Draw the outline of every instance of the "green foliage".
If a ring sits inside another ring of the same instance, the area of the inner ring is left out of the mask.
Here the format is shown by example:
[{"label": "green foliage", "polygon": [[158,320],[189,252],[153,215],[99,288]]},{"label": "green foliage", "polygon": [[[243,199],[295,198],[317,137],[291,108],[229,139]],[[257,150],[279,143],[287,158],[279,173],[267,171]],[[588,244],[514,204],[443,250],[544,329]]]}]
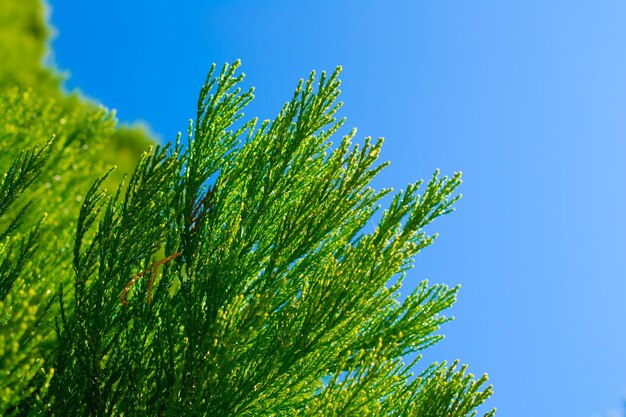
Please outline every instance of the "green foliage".
[{"label": "green foliage", "polygon": [[[0,77],[0,93],[15,90],[22,92],[32,91],[41,98],[53,99],[59,111],[66,115],[65,120],[97,117],[102,111],[96,104],[85,100],[75,93],[69,94],[63,92],[61,86],[63,78],[53,68],[42,65],[49,49],[47,44],[50,31],[44,21],[44,8],[40,0],[1,0],[0,5]],[[123,173],[131,172],[142,152],[155,142],[141,126],[124,126],[116,128],[110,126],[104,137],[97,139],[103,142],[97,159],[119,166],[119,170],[113,174],[113,180],[107,185],[114,187],[121,179]],[[94,139],[89,136],[88,142]],[[89,134],[89,130],[82,133]]]},{"label": "green foliage", "polygon": [[0,4],[0,61],[2,65],[0,73],[0,89],[15,86],[25,89],[36,86],[47,94],[56,97],[61,96],[60,84],[61,78],[51,70],[43,67],[41,63],[47,52],[46,42],[49,35],[49,31],[44,22],[44,10],[39,0],[3,0]]},{"label": "green foliage", "polygon": [[[51,294],[57,286],[70,284],[72,278],[71,263],[63,254],[69,251],[79,209],[80,191],[92,181],[92,173],[100,170],[96,155],[99,139],[114,127],[110,119],[104,112],[94,113],[87,118],[70,116],[52,99],[43,99],[32,91],[21,92],[15,88],[0,95],[0,112],[2,119],[0,126],[0,166],[4,174],[0,183],[0,256],[0,309],[2,313],[0,325],[3,340],[1,356],[2,368],[23,384],[3,383],[4,395],[0,404],[0,414],[7,415],[10,408],[32,390],[26,375],[34,376],[37,370],[48,376],[51,370],[45,367],[46,357],[50,354],[47,345],[53,335],[50,319],[55,310],[49,311]],[[20,355],[12,354],[16,348]]]},{"label": "green foliage", "polygon": [[[41,362],[38,346],[42,341],[42,336],[36,329],[42,318],[38,307],[30,302],[35,294],[32,288],[28,294],[17,290],[17,298],[9,297],[12,288],[37,249],[37,243],[40,237],[40,223],[24,234],[17,233],[27,210],[27,206],[19,210],[2,232],[0,239],[0,330],[0,360],[4,381],[0,395],[0,410],[4,414],[10,406],[24,398],[33,394],[34,389],[28,385],[40,370],[44,372],[37,362]],[[48,144],[42,147],[36,147],[20,152],[0,182],[0,219],[4,217],[23,191],[35,180],[48,156]]]},{"label": "green foliage", "polygon": [[[485,378],[477,380],[452,366],[434,365],[413,381],[401,357],[431,345],[441,337],[434,333],[447,320],[439,314],[454,302],[457,289],[423,282],[404,302],[397,301],[402,275],[418,252],[433,241],[422,229],[433,219],[450,211],[461,176],[439,178],[436,173],[420,195],[418,183],[397,194],[372,233],[362,232],[387,190],[376,192],[367,185],[384,165],[375,165],[382,141],[351,146],[352,132],[335,148],[329,140],[342,124],[333,118],[337,109],[338,73],[300,83],[293,97],[273,122],[240,121],[242,108],[252,99],[251,91],[240,92],[236,64],[209,78],[201,92],[195,129],[190,130],[189,143],[157,147],[143,157],[125,190],[111,197],[99,189],[101,179],[86,194],[79,217],[74,246],[74,307],[62,307],[57,329],[59,345],[50,389],[51,409],[59,414],[82,415],[393,415],[466,416],[488,397],[491,389],[482,390]],[[59,291],[60,306],[66,306],[65,294]]]},{"label": "green foliage", "polygon": [[245,120],[242,111],[254,96],[240,88],[239,62],[210,73],[200,93],[195,123],[189,127],[188,141],[153,147],[143,154],[125,183],[119,182],[125,169],[109,170],[110,163],[120,158],[123,167],[132,165],[147,142],[145,131],[116,127],[110,113],[59,91],[53,72],[39,66],[46,32],[34,2],[3,1],[0,10],[19,10],[32,23],[3,26],[0,31],[16,33],[40,25],[44,31],[33,30],[31,71],[51,77],[22,75],[8,68],[0,78],[0,247],[0,415],[275,416],[471,416],[492,393],[485,376],[477,379],[457,364],[432,364],[416,377],[411,372],[421,366],[419,357],[407,366],[401,358],[426,349],[442,338],[437,329],[449,320],[441,313],[454,303],[458,288],[422,282],[401,302],[399,295],[405,272],[412,266],[414,256],[434,241],[423,229],[434,219],[452,211],[461,174],[441,178],[437,172],[426,184],[416,183],[395,194],[374,229],[368,232],[382,199],[392,190],[374,191],[369,185],[385,164],[376,163],[383,140],[352,144],[355,131],[332,143],[344,120],[336,120],[339,70],[300,82],[293,96],[273,121]]},{"label": "green foliage", "polygon": [[0,140],[0,242],[0,370],[0,416],[13,415],[25,407],[29,408],[41,403],[43,392],[53,372],[50,366],[55,339],[53,321],[58,309],[52,302],[52,296],[58,286],[69,286],[73,277],[69,253],[82,197],[95,176],[105,172],[105,163],[115,161],[121,168],[117,177],[109,179],[108,186],[116,187],[124,171],[131,171],[141,153],[138,148],[148,149],[146,134],[135,128],[115,128],[114,120],[105,111],[73,94],[65,94],[61,89],[61,77],[53,70],[42,65],[47,49],[48,30],[44,22],[43,6],[37,0],[3,0],[0,4]]}]

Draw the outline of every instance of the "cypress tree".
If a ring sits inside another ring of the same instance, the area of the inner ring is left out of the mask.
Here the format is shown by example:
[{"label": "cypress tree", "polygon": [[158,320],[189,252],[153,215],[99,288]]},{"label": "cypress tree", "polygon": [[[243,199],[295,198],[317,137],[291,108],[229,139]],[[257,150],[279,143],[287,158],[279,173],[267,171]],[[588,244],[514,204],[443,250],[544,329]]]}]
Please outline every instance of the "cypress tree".
[{"label": "cypress tree", "polygon": [[[344,120],[337,120],[340,69],[301,81],[274,121],[247,120],[242,112],[254,95],[241,89],[239,62],[212,69],[200,91],[195,119],[188,128],[186,140],[153,146],[142,154],[128,177],[98,161],[96,152],[120,137],[110,113],[59,93],[10,81],[0,92],[0,168],[4,174],[0,184],[0,415],[253,416],[472,416],[492,392],[485,376],[476,378],[458,363],[422,365],[418,357],[406,365],[402,359],[440,341],[439,327],[449,320],[442,313],[454,303],[458,289],[423,281],[401,302],[399,296],[404,276],[419,251],[434,242],[423,228],[438,217],[452,211],[462,177],[433,175],[429,181],[410,184],[401,192],[371,189],[370,182],[386,166],[377,162],[383,140],[353,144],[355,132],[336,138]],[[384,196],[391,200],[372,231],[368,229]]]}]

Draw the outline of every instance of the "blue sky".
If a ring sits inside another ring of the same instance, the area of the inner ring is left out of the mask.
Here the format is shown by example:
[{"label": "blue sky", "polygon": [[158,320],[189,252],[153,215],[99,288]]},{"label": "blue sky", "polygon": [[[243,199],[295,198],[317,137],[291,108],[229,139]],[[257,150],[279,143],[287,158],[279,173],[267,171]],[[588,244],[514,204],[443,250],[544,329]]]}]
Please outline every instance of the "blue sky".
[{"label": "blue sky", "polygon": [[432,230],[442,233],[436,244],[419,255],[407,283],[423,280],[463,285],[458,302],[450,312],[457,319],[443,328],[447,338],[427,352],[425,360],[461,359],[476,374],[488,372],[496,391],[489,404],[498,408],[500,416],[602,416],[619,409],[626,392],[626,301],[626,221],[626,3],[619,1],[526,0],[522,2],[389,0],[303,1],[269,0],[191,1],[89,1],[50,0],[52,24],[57,28],[51,61],[69,74],[67,89],[77,88],[116,111],[123,122],[143,121],[164,141],[173,140],[193,116],[197,93],[211,64],[242,59],[248,85],[256,86],[256,98],[246,113],[271,119],[290,96],[298,80],[313,69],[330,71],[342,64],[342,114],[363,136],[386,137],[382,158],[392,162],[374,185],[400,188],[441,168],[444,173],[464,171],[463,197],[455,213],[437,221]]}]

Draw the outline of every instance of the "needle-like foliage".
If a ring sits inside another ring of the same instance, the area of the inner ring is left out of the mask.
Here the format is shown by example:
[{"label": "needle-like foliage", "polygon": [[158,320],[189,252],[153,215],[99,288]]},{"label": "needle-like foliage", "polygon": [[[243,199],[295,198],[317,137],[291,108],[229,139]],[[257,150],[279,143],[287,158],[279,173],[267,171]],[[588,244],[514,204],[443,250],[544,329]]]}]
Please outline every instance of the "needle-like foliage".
[{"label": "needle-like foliage", "polygon": [[138,158],[137,148],[147,149],[145,135],[140,130],[131,128],[116,128],[110,114],[74,94],[68,95],[61,90],[59,74],[42,64],[47,48],[48,29],[45,24],[43,6],[39,0],[2,0],[0,4],[0,372],[0,416],[25,415],[42,404],[46,385],[52,374],[52,355],[55,347],[54,320],[58,308],[52,297],[59,285],[69,288],[73,278],[70,252],[82,198],[92,180],[103,173],[106,162],[115,161],[121,167],[108,180],[109,186],[118,184],[121,173],[131,170]]},{"label": "needle-like foliage", "polygon": [[435,332],[447,319],[440,314],[454,302],[457,289],[423,282],[402,303],[398,299],[401,282],[415,255],[433,241],[422,229],[436,217],[451,212],[461,175],[440,178],[437,172],[427,184],[415,183],[396,195],[373,231],[364,232],[382,197],[390,191],[373,191],[368,184],[384,165],[375,164],[383,141],[352,146],[353,132],[334,146],[330,140],[343,121],[336,121],[339,70],[300,82],[292,99],[272,122],[241,121],[243,108],[252,98],[252,91],[241,92],[236,63],[216,74],[212,71],[200,94],[197,117],[187,143],[156,147],[145,154],[124,190],[110,196],[100,189],[101,179],[86,193],[79,216],[73,251],[74,286],[72,307],[61,290],[58,294],[60,304],[54,377],[50,385],[51,410],[60,415],[215,415],[222,416],[297,415],[397,415],[468,416],[491,392],[482,388],[486,378],[475,380],[462,369],[435,364],[415,379],[401,360],[404,355],[424,349],[442,337]]},{"label": "needle-like foliage", "polygon": [[[123,183],[119,182],[145,142],[142,132],[116,128],[110,114],[59,91],[59,77],[39,64],[46,32],[35,0],[5,0],[0,10],[17,10],[32,23],[8,20],[0,28],[0,57],[18,57],[18,44],[32,64],[24,69],[12,59],[0,72],[0,252],[0,416],[397,416],[452,417],[473,416],[492,392],[485,376],[476,378],[458,364],[422,364],[419,353],[442,339],[438,328],[449,320],[442,313],[455,302],[458,288],[421,281],[407,297],[399,297],[404,277],[419,252],[434,241],[424,228],[436,218],[453,210],[461,174],[441,177],[437,171],[428,182],[411,184],[399,192],[371,189],[371,181],[386,166],[377,162],[383,140],[354,143],[355,131],[339,138],[343,120],[337,120],[340,69],[300,81],[291,99],[271,122],[244,118],[243,109],[253,99],[252,91],[242,91],[239,62],[211,70],[199,96],[195,120],[190,125],[187,139],[147,150]],[[106,167],[119,147],[131,150],[117,170]],[[21,39],[11,49],[5,39]],[[418,357],[410,363],[403,363],[410,353]]]}]

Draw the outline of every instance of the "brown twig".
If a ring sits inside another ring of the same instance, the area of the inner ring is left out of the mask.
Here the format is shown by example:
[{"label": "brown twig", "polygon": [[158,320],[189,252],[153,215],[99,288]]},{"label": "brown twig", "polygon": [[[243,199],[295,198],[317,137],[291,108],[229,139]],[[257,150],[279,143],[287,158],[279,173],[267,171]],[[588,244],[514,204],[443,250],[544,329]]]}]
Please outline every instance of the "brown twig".
[{"label": "brown twig", "polygon": [[182,255],[182,251],[179,251],[155,263],[149,284],[148,289],[147,302],[149,305],[151,301],[152,289],[153,285],[157,272],[157,268],[161,265],[168,262],[173,259],[181,255]]},{"label": "brown twig", "polygon": [[[150,279],[148,287],[147,303],[150,304],[152,295],[152,290],[155,278],[158,271],[158,267],[182,255],[182,251],[178,251],[156,262],[153,266],[149,267],[138,273],[126,284],[120,298],[121,303],[125,306],[129,304],[126,299],[127,293],[137,280],[151,270]],[[198,229],[208,210],[202,210],[209,199],[216,192],[216,188],[214,185],[199,202],[194,207],[190,216],[191,222],[191,227],[190,231],[194,231]],[[211,202],[208,207],[209,211],[213,206]]]},{"label": "brown twig", "polygon": [[147,272],[149,268],[147,268],[134,276],[126,285],[121,295],[120,300],[123,305],[127,307],[128,303],[126,299],[126,295],[128,292],[131,286],[142,276]]},{"label": "brown twig", "polygon": [[120,298],[121,302],[124,306],[128,306],[128,301],[126,300],[126,296],[130,288],[140,277],[144,275],[150,270],[152,270],[151,276],[148,287],[147,303],[150,304],[151,300],[152,293],[152,289],[157,272],[160,265],[164,264],[181,255],[182,255],[182,251],[179,251],[170,255],[163,259],[158,261],[152,266],[145,269],[134,276],[126,285],[122,293]]}]

